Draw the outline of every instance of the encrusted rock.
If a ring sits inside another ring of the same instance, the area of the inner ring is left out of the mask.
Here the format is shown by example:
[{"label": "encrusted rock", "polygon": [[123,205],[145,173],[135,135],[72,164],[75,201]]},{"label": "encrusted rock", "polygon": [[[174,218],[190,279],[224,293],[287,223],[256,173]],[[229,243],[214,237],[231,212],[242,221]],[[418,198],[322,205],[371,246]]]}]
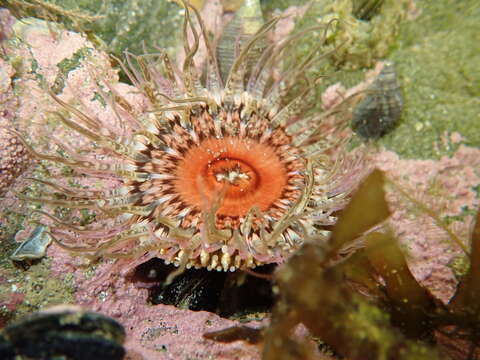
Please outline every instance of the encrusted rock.
[{"label": "encrusted rock", "polygon": [[30,159],[29,155],[26,149],[17,137],[5,128],[0,127],[0,194],[3,194],[15,180],[26,168]]}]

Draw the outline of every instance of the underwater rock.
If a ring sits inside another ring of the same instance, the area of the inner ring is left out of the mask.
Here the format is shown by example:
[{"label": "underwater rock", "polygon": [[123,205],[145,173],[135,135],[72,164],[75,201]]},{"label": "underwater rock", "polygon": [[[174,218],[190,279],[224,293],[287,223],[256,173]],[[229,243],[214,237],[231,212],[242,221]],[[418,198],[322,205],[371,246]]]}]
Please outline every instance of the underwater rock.
[{"label": "underwater rock", "polygon": [[[24,171],[30,162],[30,156],[18,138],[6,128],[2,127],[3,123],[2,119],[0,117],[0,195],[6,192],[15,181]],[[0,109],[0,113],[5,110]]]},{"label": "underwater rock", "polygon": [[[14,115],[19,106],[18,98],[14,95],[13,80],[16,75],[16,71],[12,65],[0,57],[0,195],[3,195],[28,166],[31,160],[29,155],[25,148],[17,137],[8,130],[14,128]],[[4,21],[7,23],[9,19],[3,10],[0,16],[0,23]],[[6,30],[0,29],[6,33]]]},{"label": "underwater rock", "polygon": [[[375,62],[386,57],[397,40],[398,33],[409,12],[409,0],[389,0],[376,5],[380,1],[372,0],[358,0],[354,2],[350,0],[319,0],[312,2],[306,15],[299,23],[299,27],[309,26],[321,19],[325,21],[332,20],[339,23],[327,33],[328,45],[323,48],[324,52],[336,48],[335,54],[328,61],[333,65],[332,69],[353,70],[372,67]],[[299,56],[306,50],[300,48],[296,50]],[[364,20],[357,17],[368,17],[369,21]]]}]

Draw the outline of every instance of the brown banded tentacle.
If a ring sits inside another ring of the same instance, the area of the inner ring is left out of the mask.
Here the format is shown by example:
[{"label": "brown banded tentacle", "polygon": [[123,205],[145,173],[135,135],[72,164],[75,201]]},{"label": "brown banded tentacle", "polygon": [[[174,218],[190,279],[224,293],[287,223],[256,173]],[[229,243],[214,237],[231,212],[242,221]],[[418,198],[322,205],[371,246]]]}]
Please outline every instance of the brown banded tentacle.
[{"label": "brown banded tentacle", "polygon": [[[56,116],[57,116],[64,125],[70,128],[83,135],[92,140],[100,143],[102,139],[102,135],[99,135],[88,129],[78,124],[77,123],[66,118],[64,115],[57,111],[51,113]],[[100,129],[95,129],[98,130]]]},{"label": "brown banded tentacle", "polygon": [[[120,243],[137,239],[143,237],[148,236],[148,232],[138,232],[134,226],[131,230],[115,235],[105,242],[99,242],[97,246],[88,245],[80,246],[76,246],[68,245],[61,241],[50,231],[49,234],[55,242],[61,247],[72,252],[81,253],[93,253],[95,254],[111,247]],[[64,238],[68,238],[68,235],[64,233],[59,233]],[[101,254],[107,256],[109,254]]]},{"label": "brown banded tentacle", "polygon": [[48,198],[34,197],[26,196],[22,194],[16,193],[15,194],[18,198],[24,201],[49,204],[52,205],[57,205],[66,207],[70,208],[81,209],[97,209],[97,204],[95,201],[85,200],[74,200],[76,201],[68,200],[56,200]]},{"label": "brown banded tentacle", "polygon": [[143,128],[143,124],[133,113],[133,108],[131,104],[108,82],[105,84],[108,88],[112,95],[110,96],[104,92],[102,88],[97,84],[97,90],[100,94],[100,95],[107,103],[114,112],[121,129],[121,136],[126,138],[127,134],[127,130],[126,126],[127,122],[131,128]]},{"label": "brown banded tentacle", "polygon": [[[63,108],[67,110],[83,123],[86,127],[92,128],[100,133],[101,133],[101,123],[97,120],[95,120],[81,112],[81,111],[60,99],[56,94],[49,90],[49,94],[53,99],[56,102]],[[96,137],[99,136],[91,132],[91,130],[87,130],[92,134],[90,135]],[[80,130],[84,129],[83,127],[79,127]],[[57,112],[52,113],[59,114],[58,110]]]},{"label": "brown banded tentacle", "polygon": [[[131,204],[135,204],[142,195],[139,193],[130,193],[127,197],[123,194],[118,194],[118,196],[93,198],[94,199],[85,198],[76,200],[71,197],[68,199],[63,200],[57,199],[27,196],[16,192],[16,196],[21,200],[39,203],[44,203],[52,205],[64,206],[69,208],[98,210],[106,212],[118,209],[122,209],[123,210]],[[145,210],[145,206],[141,208]]]},{"label": "brown banded tentacle", "polygon": [[162,115],[166,112],[171,111],[184,111],[189,107],[186,105],[170,106],[166,105],[168,106],[163,106],[155,109],[149,112],[156,114]]},{"label": "brown banded tentacle", "polygon": [[27,177],[26,179],[34,181],[51,187],[57,190],[67,196],[75,198],[94,199],[104,199],[104,198],[116,195],[120,195],[119,191],[126,192],[120,188],[113,189],[108,191],[102,190],[82,190],[75,188],[71,188],[52,182],[36,178]]},{"label": "brown banded tentacle", "polygon": [[129,227],[129,226],[134,224],[137,218],[133,217],[127,219],[122,223],[117,224],[113,227],[107,230],[103,229],[94,229],[87,226],[76,226],[70,223],[68,223],[49,213],[38,209],[34,209],[31,214],[36,213],[47,217],[53,221],[58,225],[62,227],[70,230],[82,235],[87,235],[93,238],[100,237],[104,238],[113,236],[123,231]]},{"label": "brown banded tentacle", "polygon": [[207,52],[209,66],[213,67],[213,71],[207,71],[207,89],[213,92],[220,92],[221,87],[223,85],[217,60],[206,29],[205,26],[197,9],[189,3],[184,3],[188,6],[193,10],[198,21],[200,27]]},{"label": "brown banded tentacle", "polygon": [[311,160],[308,160],[305,172],[306,179],[306,183],[301,195],[292,206],[290,210],[282,216],[280,220],[276,222],[276,224],[267,241],[268,243],[273,242],[294,222],[301,219],[305,216],[303,213],[306,208],[307,208],[309,199],[310,199],[315,183],[313,172],[313,166]]},{"label": "brown banded tentacle", "polygon": [[[163,56],[163,61],[167,78],[171,85],[171,88],[173,93],[177,98],[181,97],[182,92],[183,88],[183,84],[179,84],[175,75],[179,73],[179,72],[176,66],[171,61],[169,56],[165,53]],[[181,77],[179,74],[179,78]]]},{"label": "brown banded tentacle", "polygon": [[36,151],[33,148],[24,138],[19,132],[13,129],[9,128],[4,128],[9,132],[17,136],[20,141],[27,151],[34,157],[40,160],[44,160],[56,162],[66,165],[71,166],[79,166],[86,163],[79,161],[73,161],[60,157],[52,155],[43,154]]},{"label": "brown banded tentacle", "polygon": [[139,57],[127,51],[124,51],[125,57],[128,66],[126,66],[122,60],[113,55],[110,56],[115,59],[127,76],[130,81],[134,84],[135,88],[140,90],[144,94],[146,95],[148,100],[152,104],[156,103],[156,99],[154,97],[150,96],[148,92],[144,91],[144,83],[145,81],[137,70],[132,61],[132,58],[135,58],[137,62]]},{"label": "brown banded tentacle", "polygon": [[[195,68],[194,64],[193,59],[199,48],[200,42],[198,33],[196,29],[190,16],[190,12],[188,4],[185,0],[182,0],[183,5],[185,10],[183,29],[184,43],[185,57],[183,65],[183,81],[185,85],[187,95],[190,97],[195,97],[197,93],[195,83],[197,75],[195,73]],[[188,28],[192,32],[194,39],[193,43],[193,47],[191,49],[188,39]]]},{"label": "brown banded tentacle", "polygon": [[45,232],[49,235],[53,242],[63,249],[69,251],[73,253],[91,253],[92,251],[92,247],[87,245],[79,245],[75,246],[71,245],[68,245],[59,240],[52,232]]},{"label": "brown banded tentacle", "polygon": [[[334,108],[321,113],[316,115],[315,119],[319,119],[317,120],[318,126],[311,126],[308,121],[310,117],[287,124],[287,127],[290,131],[293,126],[297,127],[301,124],[305,124],[305,126],[298,128],[295,132],[291,131],[290,132],[292,136],[292,145],[296,147],[303,148],[314,142],[314,136],[318,135],[317,140],[322,138],[325,139],[329,137],[322,128],[322,120],[335,115],[341,111],[336,108]],[[340,127],[330,130],[334,132],[337,132],[342,129]]]},{"label": "brown banded tentacle", "polygon": [[270,114],[271,120],[272,127],[279,126],[285,127],[287,125],[287,121],[292,118],[303,110],[305,99],[308,93],[312,92],[313,87],[308,87],[301,92],[292,99],[289,103],[284,106],[276,113],[272,116]]},{"label": "brown banded tentacle", "polygon": [[[81,155],[86,150],[82,149],[73,149],[70,145],[65,142],[60,141],[54,134],[51,138],[53,144],[57,146],[60,150],[67,154],[69,159],[75,161],[79,164],[83,164],[90,163],[94,160],[91,156],[87,156]],[[90,151],[88,150],[88,148],[86,152]],[[68,157],[63,157],[66,158]]]},{"label": "brown banded tentacle", "polygon": [[243,92],[243,83],[244,79],[238,74],[240,69],[248,60],[247,56],[254,46],[258,41],[265,37],[269,30],[273,28],[279,20],[281,18],[273,18],[273,19],[262,25],[262,27],[258,30],[256,34],[251,37],[242,49],[240,53],[233,63],[228,75],[227,79],[225,82],[225,91],[227,97],[231,95],[235,89],[240,89],[240,87]]},{"label": "brown banded tentacle", "polygon": [[176,99],[172,98],[167,95],[162,93],[158,93],[158,95],[166,99],[171,103],[178,104],[187,104],[191,105],[192,103],[196,103],[198,102],[207,104],[211,102],[211,99],[204,97],[199,96],[195,97],[182,98]]},{"label": "brown banded tentacle", "polygon": [[315,26],[289,36],[285,39],[281,40],[280,43],[269,45],[260,58],[248,82],[249,85],[246,90],[254,94],[260,98],[263,96],[267,79],[271,77],[270,73],[271,69],[279,66],[282,60],[284,60],[284,54],[289,50],[289,46],[293,46],[295,41],[313,31],[323,29],[325,26]]},{"label": "brown banded tentacle", "polygon": [[[306,70],[310,68],[314,63],[330,56],[338,51],[338,49],[346,44],[347,40],[335,47],[335,48],[316,56],[324,46],[324,42],[320,41],[302,60],[301,62],[281,75],[265,94],[265,99],[274,107],[279,106],[279,101],[282,97],[281,92],[288,92],[294,86],[296,86],[298,78],[304,76]],[[313,31],[319,28],[323,28],[323,26],[319,27],[313,27],[304,31]],[[330,25],[333,21],[333,20],[325,27],[325,38]],[[287,89],[284,89],[285,85]]]},{"label": "brown banded tentacle", "polygon": [[[134,85],[146,98],[151,106],[156,106],[158,99],[155,95],[155,90],[158,90],[159,85],[156,80],[154,65],[150,64],[146,65],[143,59],[148,56],[152,56],[154,54],[149,54],[138,56],[134,55],[125,50],[125,54],[127,65],[117,58],[112,56],[120,65],[122,69],[127,75],[127,76]],[[140,65],[141,72],[138,71],[132,60],[133,58]],[[163,53],[159,55],[164,59],[167,55]],[[153,88],[148,84],[152,83],[156,86]],[[149,74],[145,74],[146,71]],[[154,73],[153,77],[151,73]]]}]

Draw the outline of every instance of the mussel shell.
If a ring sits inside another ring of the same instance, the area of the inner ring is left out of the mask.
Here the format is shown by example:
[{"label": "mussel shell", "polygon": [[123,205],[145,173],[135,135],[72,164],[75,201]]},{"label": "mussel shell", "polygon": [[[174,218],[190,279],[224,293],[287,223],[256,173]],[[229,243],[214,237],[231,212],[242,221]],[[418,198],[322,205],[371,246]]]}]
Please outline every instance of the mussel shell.
[{"label": "mussel shell", "polygon": [[14,350],[15,354],[35,359],[49,359],[57,356],[67,359],[79,360],[96,359],[123,359],[125,351],[122,345],[125,339],[125,332],[121,324],[116,321],[101,314],[73,309],[64,309],[66,310],[41,312],[33,314],[6,327],[2,332],[4,337]]}]

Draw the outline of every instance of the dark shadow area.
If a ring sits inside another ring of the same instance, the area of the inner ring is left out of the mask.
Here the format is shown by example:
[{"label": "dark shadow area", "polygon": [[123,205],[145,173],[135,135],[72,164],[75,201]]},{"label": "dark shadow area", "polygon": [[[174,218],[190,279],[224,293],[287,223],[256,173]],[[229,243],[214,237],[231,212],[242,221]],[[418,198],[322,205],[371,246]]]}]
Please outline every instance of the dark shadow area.
[{"label": "dark shadow area", "polygon": [[150,295],[149,299],[152,304],[160,304],[173,305],[179,308],[197,311],[208,311],[227,318],[245,318],[256,313],[269,312],[273,303],[272,282],[268,279],[277,265],[264,265],[253,270],[259,277],[242,271],[230,272],[209,271],[205,269],[187,269],[173,280],[171,284],[165,286],[165,281],[168,275],[177,269],[174,265],[167,265],[160,259],[155,258],[138,266],[132,277],[132,281],[138,285],[148,288]]}]

